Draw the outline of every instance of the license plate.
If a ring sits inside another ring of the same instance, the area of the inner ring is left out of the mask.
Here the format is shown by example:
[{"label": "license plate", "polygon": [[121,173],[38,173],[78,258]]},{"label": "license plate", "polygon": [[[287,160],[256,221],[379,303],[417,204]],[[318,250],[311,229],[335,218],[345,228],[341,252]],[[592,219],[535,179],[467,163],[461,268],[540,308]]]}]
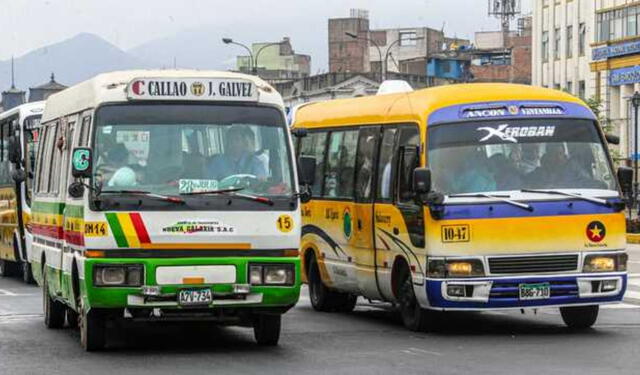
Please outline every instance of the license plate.
[{"label": "license plate", "polygon": [[549,283],[540,283],[536,284],[519,284],[519,300],[533,300],[548,299],[550,296],[550,287]]},{"label": "license plate", "polygon": [[209,305],[212,301],[212,293],[211,289],[187,289],[185,290],[181,290],[178,295],[178,303],[181,305]]}]

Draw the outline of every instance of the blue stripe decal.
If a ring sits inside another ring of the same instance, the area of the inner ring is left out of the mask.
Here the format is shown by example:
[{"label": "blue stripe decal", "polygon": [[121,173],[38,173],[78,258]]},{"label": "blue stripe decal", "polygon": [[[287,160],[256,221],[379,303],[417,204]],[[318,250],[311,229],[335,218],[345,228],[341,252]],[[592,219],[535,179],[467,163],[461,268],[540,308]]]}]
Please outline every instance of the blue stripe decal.
[{"label": "blue stripe decal", "polygon": [[[544,101],[506,101],[502,102],[492,102],[458,105],[442,108],[433,112],[428,119],[428,125],[435,125],[440,123],[451,122],[477,121],[494,119],[517,118],[527,118],[531,119],[542,118],[578,118],[596,120],[595,115],[585,106],[577,103]],[[472,109],[485,109],[507,108],[516,106],[518,110],[516,114],[509,111],[505,111],[503,116],[492,116],[468,118],[463,117],[465,112]],[[522,108],[533,107],[537,108],[544,107],[552,107],[561,108],[564,114],[560,115],[556,114],[550,115],[537,114],[535,115],[527,115],[523,113]]]},{"label": "blue stripe decal", "polygon": [[[587,201],[575,200],[563,200],[559,201],[554,201],[526,202],[533,208],[533,212],[509,204],[500,202],[479,204],[450,204],[442,206],[444,209],[443,219],[453,220],[458,219],[486,219],[520,217],[564,216],[569,215],[604,214],[611,214],[619,211],[614,208]],[[610,200],[611,203],[621,202],[619,200]]]}]

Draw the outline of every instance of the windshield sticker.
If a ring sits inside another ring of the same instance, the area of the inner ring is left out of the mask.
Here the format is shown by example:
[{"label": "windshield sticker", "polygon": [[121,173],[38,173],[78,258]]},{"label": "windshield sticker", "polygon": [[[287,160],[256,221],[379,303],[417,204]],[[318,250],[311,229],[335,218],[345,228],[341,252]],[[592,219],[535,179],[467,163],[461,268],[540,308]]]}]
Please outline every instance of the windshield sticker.
[{"label": "windshield sticker", "polygon": [[254,83],[248,80],[238,79],[171,79],[149,78],[140,78],[132,81],[127,88],[127,94],[129,99],[160,100],[213,100],[236,101],[257,101],[258,97],[257,91]]},{"label": "windshield sticker", "polygon": [[484,142],[490,139],[494,136],[504,141],[515,143],[518,143],[518,138],[547,137],[553,137],[555,130],[555,126],[538,126],[512,127],[508,124],[500,124],[497,128],[489,127],[480,127],[476,129],[479,131],[484,131],[488,133],[478,141]]},{"label": "windshield sticker", "polygon": [[179,191],[181,194],[188,193],[193,193],[209,191],[218,190],[219,185],[217,180],[199,179],[179,179]]},{"label": "windshield sticker", "polygon": [[220,221],[214,220],[209,221],[180,221],[172,225],[162,228],[163,233],[180,235],[187,234],[201,233],[203,232],[222,235],[235,234],[235,227],[228,225],[226,225]]}]

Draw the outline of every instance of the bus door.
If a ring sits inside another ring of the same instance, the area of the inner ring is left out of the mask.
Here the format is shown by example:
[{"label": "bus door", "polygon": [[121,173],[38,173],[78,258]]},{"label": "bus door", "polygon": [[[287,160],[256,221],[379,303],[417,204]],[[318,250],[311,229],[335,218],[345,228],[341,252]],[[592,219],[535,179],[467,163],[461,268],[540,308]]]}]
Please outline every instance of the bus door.
[{"label": "bus door", "polygon": [[375,179],[379,140],[381,130],[379,126],[373,127],[364,127],[360,129],[356,159],[355,196],[355,202],[352,220],[353,224],[353,238],[352,245],[354,253],[356,270],[356,278],[360,293],[367,298],[379,299],[380,295],[376,281],[373,218],[374,210],[373,199],[375,191]]},{"label": "bus door", "polygon": [[327,270],[331,277],[334,287],[342,291],[358,293],[355,271],[353,247],[354,236],[353,225],[354,199],[354,183],[356,166],[355,162],[358,138],[358,128],[348,130],[336,130],[330,132],[325,158],[322,194],[322,200],[319,201],[324,218],[326,233],[334,243],[329,250],[325,252],[325,262]]},{"label": "bus door", "polygon": [[421,279],[418,275],[423,274],[424,260],[424,221],[422,207],[415,203],[412,189],[412,179],[413,171],[419,162],[420,140],[418,128],[414,125],[404,125],[397,128],[383,128],[378,167],[378,181],[376,201],[374,211],[376,267],[380,292],[387,299],[394,300],[394,287],[392,283],[392,272],[395,260],[399,256],[406,260],[416,280]]},{"label": "bus door", "polygon": [[61,130],[56,147],[58,147],[60,152],[60,173],[59,184],[60,198],[64,205],[63,218],[64,238],[62,250],[62,259],[61,288],[64,298],[68,301],[74,301],[70,275],[74,258],[74,248],[80,244],[80,233],[84,230],[84,226],[78,218],[78,206],[80,202],[70,196],[67,188],[73,179],[71,175],[70,160],[74,147],[79,147],[79,141],[75,131],[85,125],[79,122],[79,115],[73,115],[68,117],[63,121]]},{"label": "bus door", "polygon": [[16,185],[12,177],[13,165],[9,160],[8,155],[9,140],[18,124],[18,116],[4,120],[0,125],[0,259],[19,262],[20,260],[20,254],[16,252],[13,243],[13,235],[17,225],[16,209],[17,205],[15,189]]}]

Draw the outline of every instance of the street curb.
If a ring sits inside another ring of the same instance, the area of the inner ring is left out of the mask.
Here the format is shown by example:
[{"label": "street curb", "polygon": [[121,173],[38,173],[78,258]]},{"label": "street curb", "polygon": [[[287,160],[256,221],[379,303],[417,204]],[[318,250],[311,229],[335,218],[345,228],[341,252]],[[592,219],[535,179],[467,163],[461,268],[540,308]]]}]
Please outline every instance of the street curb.
[{"label": "street curb", "polygon": [[627,243],[634,244],[640,244],[640,234],[635,234],[627,233]]}]

